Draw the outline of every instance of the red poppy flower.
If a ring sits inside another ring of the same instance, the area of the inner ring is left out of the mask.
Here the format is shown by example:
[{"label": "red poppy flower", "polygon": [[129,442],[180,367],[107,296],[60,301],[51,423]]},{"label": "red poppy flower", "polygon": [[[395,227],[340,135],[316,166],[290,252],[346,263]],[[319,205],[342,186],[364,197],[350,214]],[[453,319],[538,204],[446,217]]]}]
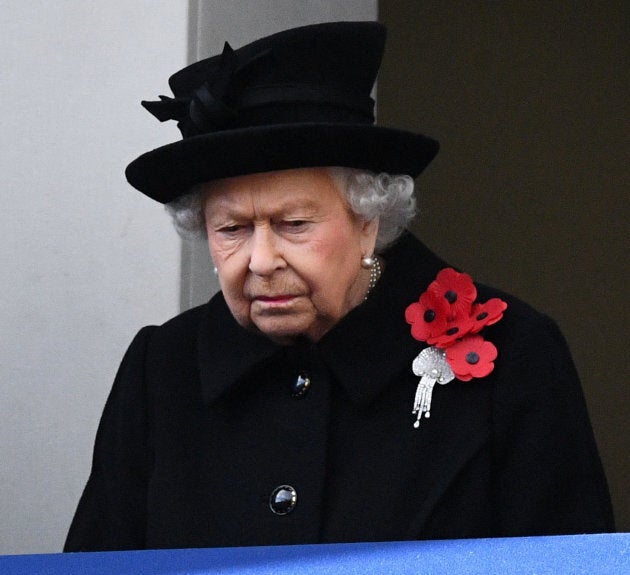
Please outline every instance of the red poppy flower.
[{"label": "red poppy flower", "polygon": [[476,298],[477,292],[471,277],[467,274],[458,272],[451,268],[445,268],[439,272],[435,280],[430,285],[428,290],[434,294],[439,298],[446,300],[449,305],[449,320],[466,317],[470,315],[472,305]]},{"label": "red poppy flower", "polygon": [[427,338],[427,343],[442,348],[446,348],[453,344],[458,340],[470,333],[474,323],[472,318],[468,316],[463,316],[447,322],[445,329],[442,333],[428,339]]},{"label": "red poppy flower", "polygon": [[473,325],[470,333],[477,333],[485,327],[493,324],[497,322],[503,317],[503,313],[507,308],[507,304],[502,300],[498,298],[492,298],[484,303],[477,303],[473,305],[471,316],[473,320]]},{"label": "red poppy flower", "polygon": [[446,358],[454,373],[457,378],[462,381],[468,381],[474,378],[479,378],[484,377],[493,371],[494,367],[493,361],[497,358],[497,349],[491,342],[485,341],[480,335],[470,335],[446,349]]},{"label": "red poppy flower", "polygon": [[427,291],[420,296],[419,301],[411,304],[405,309],[405,318],[407,323],[411,324],[411,335],[416,339],[424,342],[431,338],[441,335],[445,331],[447,323],[447,316],[449,309],[448,303],[442,298],[437,298],[431,293]]}]

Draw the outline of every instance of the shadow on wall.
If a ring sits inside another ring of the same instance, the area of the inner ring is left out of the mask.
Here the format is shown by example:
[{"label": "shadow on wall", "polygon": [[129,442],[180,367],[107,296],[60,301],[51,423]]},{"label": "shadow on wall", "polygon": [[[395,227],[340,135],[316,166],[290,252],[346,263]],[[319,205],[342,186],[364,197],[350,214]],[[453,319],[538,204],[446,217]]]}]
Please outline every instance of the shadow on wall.
[{"label": "shadow on wall", "polygon": [[418,181],[420,213],[415,229],[421,238],[451,263],[467,270],[476,278],[516,294],[556,319],[568,340],[581,375],[600,450],[608,474],[619,530],[630,531],[630,503],[625,495],[630,491],[628,400],[623,386],[628,379],[626,286],[630,283],[627,250],[629,212],[625,183],[629,182],[627,126],[621,119],[630,117],[627,93],[630,9],[625,1],[600,4],[537,3],[476,1],[464,3],[451,1],[380,0],[380,18],[389,28],[388,47],[379,79],[379,123],[425,132],[442,142],[440,155]]}]

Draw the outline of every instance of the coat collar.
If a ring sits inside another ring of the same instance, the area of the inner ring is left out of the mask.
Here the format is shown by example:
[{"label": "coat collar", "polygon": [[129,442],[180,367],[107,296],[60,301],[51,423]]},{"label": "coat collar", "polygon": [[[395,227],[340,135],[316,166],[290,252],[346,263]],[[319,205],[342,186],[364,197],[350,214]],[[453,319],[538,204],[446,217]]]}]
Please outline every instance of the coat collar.
[{"label": "coat collar", "polygon": [[[440,269],[447,266],[410,233],[406,233],[384,255],[385,267],[382,277],[366,302],[355,308],[313,347],[354,402],[365,405],[373,401],[400,372],[409,366],[411,360],[418,352],[418,342],[412,338],[404,318],[404,311],[428,286]],[[246,330],[237,325],[220,292],[206,305],[199,325],[198,352],[203,398],[207,403],[215,400],[242,381],[259,365],[284,349],[260,334]]]}]

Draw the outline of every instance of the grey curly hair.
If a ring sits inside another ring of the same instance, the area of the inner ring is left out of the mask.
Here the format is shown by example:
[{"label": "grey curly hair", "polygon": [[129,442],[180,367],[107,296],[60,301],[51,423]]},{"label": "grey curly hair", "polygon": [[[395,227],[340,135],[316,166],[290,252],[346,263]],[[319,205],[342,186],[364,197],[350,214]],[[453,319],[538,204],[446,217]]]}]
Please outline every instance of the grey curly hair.
[{"label": "grey curly hair", "polygon": [[[327,169],[336,186],[345,197],[354,213],[368,222],[379,217],[379,229],[374,252],[380,253],[398,238],[416,213],[416,203],[414,195],[414,181],[410,176],[404,175],[375,174],[367,171],[341,167],[331,167]],[[200,184],[193,187],[189,193],[176,199],[165,206],[172,218],[175,227],[182,238],[187,240],[207,238],[205,223],[203,196],[207,185]]]}]

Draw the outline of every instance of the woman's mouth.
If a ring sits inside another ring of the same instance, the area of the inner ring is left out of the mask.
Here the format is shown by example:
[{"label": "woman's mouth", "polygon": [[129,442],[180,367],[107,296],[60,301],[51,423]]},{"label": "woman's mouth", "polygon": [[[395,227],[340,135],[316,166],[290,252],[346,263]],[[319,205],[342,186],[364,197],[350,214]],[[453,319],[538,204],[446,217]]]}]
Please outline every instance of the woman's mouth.
[{"label": "woman's mouth", "polygon": [[280,304],[287,303],[293,300],[297,296],[291,295],[277,295],[273,296],[258,296],[254,299],[263,303],[272,304]]}]

